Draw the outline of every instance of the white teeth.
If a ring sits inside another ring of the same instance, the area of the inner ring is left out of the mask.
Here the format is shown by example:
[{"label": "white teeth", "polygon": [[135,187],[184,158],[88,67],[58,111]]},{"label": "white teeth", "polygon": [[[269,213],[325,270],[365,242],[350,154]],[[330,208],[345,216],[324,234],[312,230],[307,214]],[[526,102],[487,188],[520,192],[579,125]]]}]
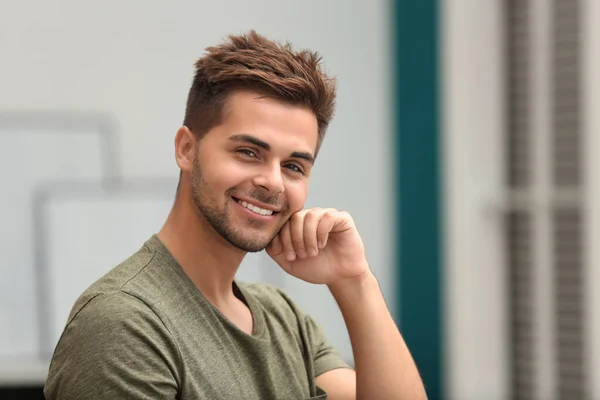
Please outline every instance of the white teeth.
[{"label": "white teeth", "polygon": [[244,201],[239,201],[238,199],[238,203],[250,210],[258,214],[268,216],[273,214],[272,210],[263,209],[253,205]]}]

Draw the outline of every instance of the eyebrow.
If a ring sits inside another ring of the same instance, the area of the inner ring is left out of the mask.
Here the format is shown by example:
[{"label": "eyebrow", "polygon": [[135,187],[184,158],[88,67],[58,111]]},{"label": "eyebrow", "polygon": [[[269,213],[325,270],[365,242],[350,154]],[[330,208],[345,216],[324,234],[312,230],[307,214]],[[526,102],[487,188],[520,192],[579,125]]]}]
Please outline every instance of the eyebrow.
[{"label": "eyebrow", "polygon": [[[267,143],[251,135],[247,134],[237,134],[228,138],[232,141],[249,143],[261,148],[267,151],[271,151],[271,146]],[[311,153],[307,152],[300,152],[296,151],[291,153],[290,157],[302,159],[314,165],[314,157]]]}]

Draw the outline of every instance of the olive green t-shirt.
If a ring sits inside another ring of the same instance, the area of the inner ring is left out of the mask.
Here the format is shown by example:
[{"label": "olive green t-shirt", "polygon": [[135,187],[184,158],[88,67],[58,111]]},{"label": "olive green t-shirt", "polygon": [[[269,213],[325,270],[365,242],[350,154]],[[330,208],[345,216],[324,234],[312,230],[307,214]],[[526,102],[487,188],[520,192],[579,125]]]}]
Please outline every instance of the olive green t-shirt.
[{"label": "olive green t-shirt", "polygon": [[348,367],[330,345],[314,320],[300,310],[280,289],[264,284],[234,284],[234,291],[248,306],[252,313],[254,325],[252,336],[243,332],[207,301],[159,239],[154,235],[139,251],[88,288],[75,303],[52,359],[44,391],[47,400],[88,399],[231,399],[323,399],[327,396],[316,386],[315,378],[326,371]]}]

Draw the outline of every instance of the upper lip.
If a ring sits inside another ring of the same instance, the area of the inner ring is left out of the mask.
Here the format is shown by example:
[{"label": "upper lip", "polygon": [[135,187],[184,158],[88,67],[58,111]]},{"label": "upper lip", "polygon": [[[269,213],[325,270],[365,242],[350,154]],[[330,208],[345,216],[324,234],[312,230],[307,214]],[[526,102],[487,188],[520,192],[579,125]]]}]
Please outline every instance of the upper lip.
[{"label": "upper lip", "polygon": [[237,200],[246,202],[263,209],[270,210],[274,212],[279,212],[280,210],[271,205],[265,204],[256,200],[253,199],[251,200],[235,196],[232,197]]}]

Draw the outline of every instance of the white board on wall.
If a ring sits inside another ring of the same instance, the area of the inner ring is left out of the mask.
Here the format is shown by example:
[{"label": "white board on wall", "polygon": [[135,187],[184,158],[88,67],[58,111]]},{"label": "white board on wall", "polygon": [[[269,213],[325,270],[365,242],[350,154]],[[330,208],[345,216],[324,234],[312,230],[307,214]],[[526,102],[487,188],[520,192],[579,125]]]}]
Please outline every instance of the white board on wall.
[{"label": "white board on wall", "polygon": [[36,232],[34,226],[33,206],[38,188],[55,179],[89,180],[98,181],[102,178],[104,158],[100,150],[104,148],[103,134],[95,129],[77,131],[47,128],[24,129],[20,127],[7,127],[0,124],[0,180],[3,189],[0,198],[0,231],[0,363],[7,360],[37,357],[39,353],[38,294],[36,279]]},{"label": "white board on wall", "polygon": [[160,229],[172,205],[175,184],[171,186],[171,190],[106,189],[101,186],[88,185],[71,187],[63,186],[57,191],[49,193],[41,207],[43,233],[43,275],[47,305],[45,322],[41,328],[43,348],[42,352],[47,358],[51,355],[62,331],[70,311],[77,297],[89,286],[107,272],[138,250],[149,237]]}]

